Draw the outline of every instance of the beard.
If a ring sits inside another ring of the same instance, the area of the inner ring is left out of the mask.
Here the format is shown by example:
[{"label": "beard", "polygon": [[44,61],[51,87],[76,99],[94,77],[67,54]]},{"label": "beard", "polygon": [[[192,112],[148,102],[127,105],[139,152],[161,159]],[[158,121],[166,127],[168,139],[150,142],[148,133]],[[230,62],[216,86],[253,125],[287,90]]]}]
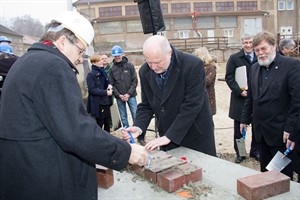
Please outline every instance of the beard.
[{"label": "beard", "polygon": [[270,54],[266,56],[267,57],[263,60],[260,60],[262,59],[258,57],[257,59],[260,66],[268,66],[272,63],[275,58],[276,54],[276,52],[274,52]]}]

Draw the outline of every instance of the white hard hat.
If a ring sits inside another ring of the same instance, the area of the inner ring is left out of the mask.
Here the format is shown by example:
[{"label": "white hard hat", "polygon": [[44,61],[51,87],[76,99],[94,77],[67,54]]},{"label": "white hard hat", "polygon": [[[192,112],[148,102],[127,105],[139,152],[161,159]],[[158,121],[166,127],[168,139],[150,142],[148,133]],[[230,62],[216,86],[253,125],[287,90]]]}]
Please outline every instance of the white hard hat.
[{"label": "white hard hat", "polygon": [[74,11],[65,11],[53,19],[54,20],[61,23],[63,26],[73,32],[78,39],[82,41],[87,48],[85,54],[89,55],[90,56],[94,54],[94,50],[92,46],[92,42],[94,38],[94,30],[90,22],[84,17],[78,13]]}]

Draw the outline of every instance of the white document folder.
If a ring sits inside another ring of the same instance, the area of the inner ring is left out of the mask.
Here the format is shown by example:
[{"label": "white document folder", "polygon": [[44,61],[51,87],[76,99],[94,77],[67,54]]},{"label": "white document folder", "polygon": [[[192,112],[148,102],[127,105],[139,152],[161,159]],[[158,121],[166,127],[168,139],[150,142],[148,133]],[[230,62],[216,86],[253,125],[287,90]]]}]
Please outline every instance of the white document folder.
[{"label": "white document folder", "polygon": [[248,89],[247,80],[247,72],[246,67],[244,64],[243,66],[237,67],[235,71],[235,79],[239,86],[242,90],[246,90]]}]

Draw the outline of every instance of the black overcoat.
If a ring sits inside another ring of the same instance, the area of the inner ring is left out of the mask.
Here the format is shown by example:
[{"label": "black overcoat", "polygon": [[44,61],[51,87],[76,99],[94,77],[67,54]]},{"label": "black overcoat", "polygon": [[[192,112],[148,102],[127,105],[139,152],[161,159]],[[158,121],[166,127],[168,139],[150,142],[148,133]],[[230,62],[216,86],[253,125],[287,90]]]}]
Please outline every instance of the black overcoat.
[{"label": "black overcoat", "polygon": [[227,62],[226,67],[226,72],[225,79],[227,84],[231,90],[231,94],[229,112],[229,117],[234,120],[240,121],[243,108],[245,100],[245,97],[241,96],[242,91],[243,91],[238,85],[238,84],[235,79],[235,74],[236,68],[240,67],[245,65],[247,70],[247,76],[249,80],[249,72],[250,68],[253,63],[257,62],[257,58],[254,54],[254,58],[252,62],[247,58],[243,50],[240,51],[231,55]]},{"label": "black overcoat", "polygon": [[160,89],[155,79],[156,74],[150,69],[147,63],[143,64],[139,71],[141,86],[142,101],[138,106],[134,125],[141,127],[145,132],[154,113],[157,118],[157,125],[160,137],[166,135],[172,142],[168,145],[164,146],[162,150],[168,150],[180,146],[184,146],[205,153],[212,155],[216,155],[214,136],[214,127],[207,94],[205,87],[205,74],[203,62],[197,57],[177,50],[173,48],[172,56],[173,62],[170,73],[163,92]]},{"label": "black overcoat", "polygon": [[129,144],[100,129],[94,120],[86,113],[79,86],[77,81],[72,63],[56,48],[39,43],[35,43],[26,54],[18,59],[8,73],[3,89],[0,112],[0,199],[7,200],[17,200],[21,199],[40,200],[85,200],[98,199],[95,163],[114,169],[120,170],[127,166],[131,150]]},{"label": "black overcoat", "polygon": [[269,65],[269,73],[267,81],[259,93],[259,80],[260,66],[257,62],[251,68],[249,82],[248,94],[242,114],[241,123],[249,124],[251,121],[251,116],[253,116],[253,126],[256,140],[260,142],[263,136],[266,143],[270,146],[286,146],[283,142],[283,131],[290,133],[290,139],[295,142],[296,134],[294,133],[295,125],[297,118],[297,109],[299,109],[300,101],[300,63],[298,60],[282,56],[280,54],[276,54],[275,60]]}]

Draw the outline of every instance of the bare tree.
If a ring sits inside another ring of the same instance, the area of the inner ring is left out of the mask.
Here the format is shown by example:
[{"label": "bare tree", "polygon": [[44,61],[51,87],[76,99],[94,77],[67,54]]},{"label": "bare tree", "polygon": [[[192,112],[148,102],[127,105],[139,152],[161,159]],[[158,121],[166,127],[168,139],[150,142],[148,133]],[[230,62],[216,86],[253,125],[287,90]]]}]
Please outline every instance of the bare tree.
[{"label": "bare tree", "polygon": [[21,34],[28,35],[32,36],[39,37],[44,33],[44,27],[40,21],[31,17],[30,15],[25,15],[23,16],[14,18],[12,21],[11,29]]}]

